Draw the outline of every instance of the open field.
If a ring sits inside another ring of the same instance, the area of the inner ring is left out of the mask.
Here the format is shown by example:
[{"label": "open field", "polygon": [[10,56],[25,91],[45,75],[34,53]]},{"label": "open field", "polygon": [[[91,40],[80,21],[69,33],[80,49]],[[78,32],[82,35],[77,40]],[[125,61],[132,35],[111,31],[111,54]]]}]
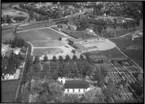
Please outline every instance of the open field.
[{"label": "open field", "polygon": [[103,51],[96,51],[85,53],[89,55],[101,56],[105,56],[109,58],[122,58],[126,57],[122,54],[120,52],[117,48],[114,48],[109,50]]},{"label": "open field", "polygon": [[27,30],[36,28],[40,28],[48,26],[54,25],[54,23],[48,21],[44,21],[42,22],[32,23],[25,26],[21,26],[20,24],[20,28],[23,28],[23,30]]},{"label": "open field", "polygon": [[63,50],[59,48],[44,48],[40,49],[42,48],[36,48],[38,49],[34,49],[33,54],[35,56],[40,56],[38,55],[42,56],[40,55],[51,54],[55,54],[63,52]]},{"label": "open field", "polygon": [[30,42],[32,43],[34,47],[53,47],[64,46],[65,44],[57,40],[53,40],[49,39],[48,40],[34,41]]},{"label": "open field", "polygon": [[[125,37],[123,38],[118,39],[114,39],[110,40],[114,42],[115,43],[116,43],[117,46],[128,56],[136,62],[143,68],[143,38],[141,37],[142,38],[138,38],[133,41],[132,40]],[[142,48],[137,47],[139,48],[137,49],[128,49],[127,47],[131,46],[135,46],[133,45],[142,46]]]},{"label": "open field", "polygon": [[18,85],[19,80],[12,80],[8,81],[4,81],[0,82],[2,83],[2,102],[14,102],[16,94],[16,92]]},{"label": "open field", "polygon": [[2,31],[2,42],[4,42],[6,40],[13,39],[14,37],[13,32],[12,34],[12,30],[10,31]]},{"label": "open field", "polygon": [[19,35],[24,39],[27,41],[31,42],[33,41],[40,40],[38,41],[42,40],[55,39],[53,40],[58,39],[60,38],[58,37],[62,37],[64,36],[48,28],[43,28],[45,29],[40,29],[32,30],[28,31],[20,32],[17,34]]}]

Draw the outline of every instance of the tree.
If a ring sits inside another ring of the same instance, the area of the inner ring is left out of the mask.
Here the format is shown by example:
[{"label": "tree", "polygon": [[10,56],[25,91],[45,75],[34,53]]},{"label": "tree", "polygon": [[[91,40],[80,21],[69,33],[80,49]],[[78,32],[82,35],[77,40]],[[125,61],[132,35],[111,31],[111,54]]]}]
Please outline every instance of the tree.
[{"label": "tree", "polygon": [[44,57],[44,62],[47,62],[48,60],[48,58],[46,54]]},{"label": "tree", "polygon": [[35,58],[33,62],[33,64],[37,64],[41,62],[40,61],[39,56],[35,56]]},{"label": "tree", "polygon": [[54,83],[49,84],[49,89],[52,95],[54,95],[56,97],[61,97],[61,96],[63,92],[63,86],[56,82],[52,82]]},{"label": "tree", "polygon": [[107,90],[106,88],[103,92],[107,99],[111,97],[113,96],[111,95],[113,95],[117,92],[116,88],[116,84],[112,82],[109,82],[107,85]]},{"label": "tree", "polygon": [[62,56],[59,56],[59,61],[62,62],[64,61]]},{"label": "tree", "polygon": [[69,61],[70,59],[69,55],[66,55],[65,61]]},{"label": "tree", "polygon": [[79,102],[79,97],[76,95],[71,94],[69,95],[66,94],[65,96],[61,97],[62,101],[65,102],[72,103]]},{"label": "tree", "polygon": [[12,21],[9,15],[7,15],[6,18],[7,18],[6,22],[9,23],[13,22]]},{"label": "tree", "polygon": [[95,72],[93,76],[94,80],[98,81],[98,83],[102,81],[103,77],[101,71],[99,67],[97,67]]},{"label": "tree", "polygon": [[108,70],[103,66],[101,66],[100,69],[103,76],[106,77]]},{"label": "tree", "polygon": [[80,58],[81,62],[82,61],[86,59],[84,57],[81,53]]},{"label": "tree", "polygon": [[143,87],[137,80],[135,83],[131,83],[130,85],[132,89],[134,89],[136,94],[139,96],[141,96],[143,93]]},{"label": "tree", "polygon": [[83,99],[85,102],[92,103],[105,103],[104,99],[104,95],[102,93],[98,92],[99,91],[95,88],[92,90],[90,90],[84,94]]},{"label": "tree", "polygon": [[55,55],[54,55],[52,59],[52,61],[57,61],[57,59]]},{"label": "tree", "polygon": [[72,59],[75,61],[77,61],[77,56],[74,54]]}]

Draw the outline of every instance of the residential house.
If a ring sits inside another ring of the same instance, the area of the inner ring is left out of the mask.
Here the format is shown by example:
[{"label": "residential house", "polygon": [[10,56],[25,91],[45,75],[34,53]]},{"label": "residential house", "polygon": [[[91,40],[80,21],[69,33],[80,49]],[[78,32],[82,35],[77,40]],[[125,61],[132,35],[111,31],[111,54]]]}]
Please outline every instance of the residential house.
[{"label": "residential house", "polygon": [[63,77],[64,78],[58,78],[58,81],[62,82],[64,86],[64,94],[83,94],[91,89],[90,88],[90,87],[88,83],[84,80],[76,79],[67,79]]}]

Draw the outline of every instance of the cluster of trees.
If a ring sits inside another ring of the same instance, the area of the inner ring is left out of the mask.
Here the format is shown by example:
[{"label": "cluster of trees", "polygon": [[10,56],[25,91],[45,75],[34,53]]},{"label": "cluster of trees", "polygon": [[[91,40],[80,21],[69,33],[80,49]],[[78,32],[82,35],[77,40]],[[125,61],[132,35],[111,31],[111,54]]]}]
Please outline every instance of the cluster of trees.
[{"label": "cluster of trees", "polygon": [[[25,82],[30,82],[32,78],[36,80],[40,79],[44,81],[44,83],[40,84],[33,89],[31,90],[34,92],[38,94],[39,94],[38,99],[38,101],[44,102],[48,102],[52,101],[57,102],[96,102],[104,102],[103,95],[101,95],[91,94],[94,92],[89,92],[83,97],[81,99],[76,96],[74,98],[73,94],[72,96],[62,96],[63,87],[59,87],[61,86],[61,84],[55,81],[54,83],[53,80],[55,80],[59,77],[77,77],[86,78],[84,77],[93,75],[94,72],[96,74],[93,76],[94,80],[102,81],[102,76],[105,77],[107,73],[107,72],[103,67],[98,70],[93,66],[81,55],[81,59],[80,60],[74,55],[72,60],[69,56],[66,56],[66,59],[64,60],[61,55],[59,58],[60,59],[56,59],[55,55],[52,60],[49,61],[46,55],[45,54],[43,61],[40,61],[38,56],[37,55],[34,59],[34,61],[32,61],[32,58],[26,61],[26,67],[25,67],[27,70],[25,78],[26,79]],[[93,96],[92,100],[90,100],[89,96]],[[29,84],[29,91],[31,91],[30,86]],[[100,70],[100,74],[99,72]]]},{"label": "cluster of trees", "polygon": [[19,67],[23,60],[24,60],[25,56],[20,53],[17,55],[12,51],[11,51],[9,56],[5,55],[6,56],[2,57],[2,73],[7,74],[14,74],[15,73],[17,68]]},{"label": "cluster of trees", "polygon": [[102,65],[100,66],[95,68],[96,70],[94,72],[93,76],[93,80],[98,81],[97,83],[99,83],[97,85],[101,87],[104,83],[104,80],[108,72],[108,70]]},{"label": "cluster of trees", "polygon": [[12,23],[11,17],[8,15],[4,15],[3,17],[2,15],[1,22],[4,23],[9,23],[7,24]]},{"label": "cluster of trees", "polygon": [[67,9],[62,10],[62,8],[55,8],[51,9],[51,7],[44,7],[38,8],[34,8],[34,6],[32,5],[27,6],[27,5],[20,4],[19,6],[23,9],[27,11],[30,16],[30,19],[35,19],[37,21],[45,20],[49,20],[50,18],[55,19],[60,18],[67,15],[70,15],[70,13],[72,10],[71,11]]},{"label": "cluster of trees", "polygon": [[18,38],[14,38],[13,40],[9,39],[11,40],[6,40],[6,41],[2,43],[6,44],[10,44],[12,48],[16,48],[17,47],[22,48],[23,46],[26,47],[26,44],[24,39]]}]

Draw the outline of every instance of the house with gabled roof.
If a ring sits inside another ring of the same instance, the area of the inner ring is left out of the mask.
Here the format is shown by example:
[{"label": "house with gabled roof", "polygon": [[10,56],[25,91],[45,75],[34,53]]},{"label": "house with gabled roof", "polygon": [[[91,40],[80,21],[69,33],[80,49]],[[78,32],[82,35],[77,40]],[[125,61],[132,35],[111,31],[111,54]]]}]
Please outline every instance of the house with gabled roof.
[{"label": "house with gabled roof", "polygon": [[62,78],[58,78],[58,81],[62,82],[62,83],[64,86],[64,94],[83,94],[91,89],[90,88],[90,87],[88,82],[84,80],[80,79],[70,79]]}]

